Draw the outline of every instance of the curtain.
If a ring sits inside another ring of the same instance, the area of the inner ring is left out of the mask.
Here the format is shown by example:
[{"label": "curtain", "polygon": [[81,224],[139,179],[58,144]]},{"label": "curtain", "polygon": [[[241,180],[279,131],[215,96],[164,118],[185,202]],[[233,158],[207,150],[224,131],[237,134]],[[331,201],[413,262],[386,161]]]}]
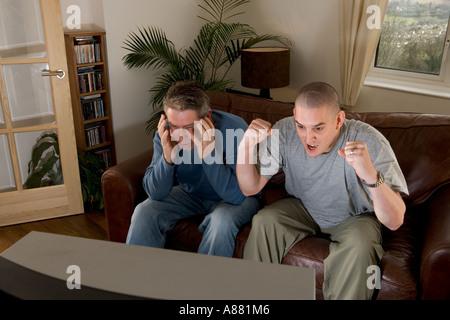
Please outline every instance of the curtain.
[{"label": "curtain", "polygon": [[388,3],[388,0],[339,0],[338,6],[339,12],[339,40],[340,60],[342,99],[342,106],[344,110],[353,111],[357,101],[359,93],[368,72],[377,47],[381,32],[381,28]]}]

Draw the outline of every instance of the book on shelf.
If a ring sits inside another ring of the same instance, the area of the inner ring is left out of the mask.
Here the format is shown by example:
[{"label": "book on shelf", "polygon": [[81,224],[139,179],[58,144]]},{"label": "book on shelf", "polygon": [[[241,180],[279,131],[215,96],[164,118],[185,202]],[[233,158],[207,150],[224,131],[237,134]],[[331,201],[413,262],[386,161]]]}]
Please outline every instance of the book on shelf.
[{"label": "book on shelf", "polygon": [[90,63],[101,62],[101,50],[100,45],[96,37],[92,36],[86,36],[84,37],[78,37],[74,38],[74,48],[76,59],[76,64],[83,64]]},{"label": "book on shelf", "polygon": [[96,151],[93,153],[106,164],[105,165],[107,168],[111,166],[112,164],[111,150],[109,149],[104,149]]},{"label": "book on shelf", "polygon": [[81,106],[83,118],[84,121],[93,119],[98,118],[104,117],[106,116],[105,111],[105,107],[104,100],[101,98],[101,94],[95,94],[93,95],[85,96],[81,97]]},{"label": "book on shelf", "polygon": [[93,122],[95,123],[87,124],[85,125],[86,147],[92,147],[106,142],[107,140],[106,133],[106,129],[105,125],[100,122]]},{"label": "book on shelf", "polygon": [[77,70],[78,74],[78,78],[80,93],[86,93],[98,91],[104,89],[103,80],[103,73],[100,69],[93,67],[82,67]]}]

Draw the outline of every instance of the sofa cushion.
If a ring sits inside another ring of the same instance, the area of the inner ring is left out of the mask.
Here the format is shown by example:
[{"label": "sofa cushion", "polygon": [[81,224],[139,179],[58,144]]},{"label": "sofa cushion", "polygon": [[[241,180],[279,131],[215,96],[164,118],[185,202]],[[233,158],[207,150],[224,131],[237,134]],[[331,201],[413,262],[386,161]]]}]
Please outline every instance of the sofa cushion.
[{"label": "sofa cushion", "polygon": [[229,112],[239,116],[245,120],[249,125],[253,119],[259,118],[263,119],[273,124],[280,120],[293,114],[293,104],[291,103],[280,102],[267,99],[264,99],[257,97],[221,92],[208,92],[208,96],[210,97],[211,107],[215,109]]},{"label": "sofa cushion", "polygon": [[245,120],[248,124],[255,119],[260,118],[265,120],[273,124],[282,119],[293,115],[293,111],[294,105],[290,103],[280,102],[248,96],[235,94],[231,96],[231,112],[234,114],[239,116]]},{"label": "sofa cushion", "polygon": [[210,104],[212,109],[220,110],[221,111],[230,112],[231,106],[231,95],[226,93],[227,92],[211,91],[207,91],[207,93],[210,99]]}]

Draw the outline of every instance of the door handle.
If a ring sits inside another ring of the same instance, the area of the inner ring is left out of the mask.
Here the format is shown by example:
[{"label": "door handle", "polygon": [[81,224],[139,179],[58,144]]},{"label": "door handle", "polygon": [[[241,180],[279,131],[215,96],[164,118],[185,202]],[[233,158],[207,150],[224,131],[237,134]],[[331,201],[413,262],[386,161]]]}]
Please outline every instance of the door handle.
[{"label": "door handle", "polygon": [[60,69],[61,70],[53,71],[43,69],[41,75],[44,76],[55,76],[60,79],[63,79],[65,76],[65,71]]}]

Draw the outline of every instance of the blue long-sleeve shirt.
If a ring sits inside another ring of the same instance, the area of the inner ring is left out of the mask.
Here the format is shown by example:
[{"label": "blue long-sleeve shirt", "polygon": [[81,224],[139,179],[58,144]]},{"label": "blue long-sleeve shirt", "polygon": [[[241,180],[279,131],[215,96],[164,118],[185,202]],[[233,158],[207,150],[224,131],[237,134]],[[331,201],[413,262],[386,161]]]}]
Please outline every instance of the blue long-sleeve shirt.
[{"label": "blue long-sleeve shirt", "polygon": [[180,150],[176,165],[170,165],[165,161],[160,138],[156,132],[154,142],[154,151],[152,161],[143,178],[143,186],[149,197],[154,200],[163,200],[171,192],[175,179],[187,191],[202,199],[216,201],[224,200],[229,203],[237,205],[241,204],[245,199],[239,187],[236,175],[237,147],[244,133],[248,126],[243,119],[235,115],[221,111],[213,110],[212,117],[215,121],[214,125],[216,130],[215,141],[215,150],[209,156],[202,160],[199,159],[196,148],[190,151]]}]

